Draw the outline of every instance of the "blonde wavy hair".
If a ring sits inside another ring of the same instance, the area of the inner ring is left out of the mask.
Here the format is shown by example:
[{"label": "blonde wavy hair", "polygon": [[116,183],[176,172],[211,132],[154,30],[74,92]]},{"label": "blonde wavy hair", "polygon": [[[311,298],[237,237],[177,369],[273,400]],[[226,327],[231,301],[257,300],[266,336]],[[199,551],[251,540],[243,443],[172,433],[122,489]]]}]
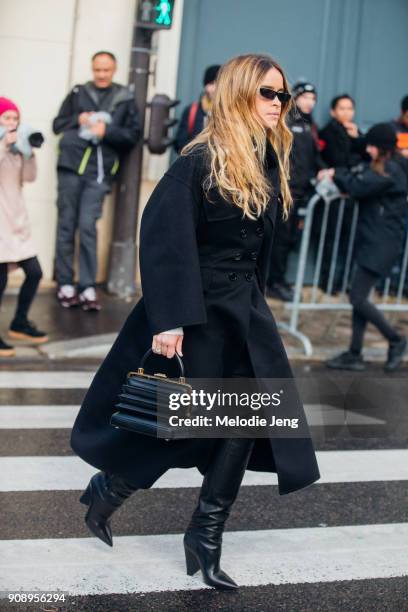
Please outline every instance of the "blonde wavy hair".
[{"label": "blonde wavy hair", "polygon": [[292,134],[286,123],[285,118],[293,103],[283,105],[277,126],[273,129],[265,129],[255,110],[255,103],[258,90],[266,73],[272,68],[276,68],[282,75],[285,91],[290,91],[288,82],[280,65],[269,55],[249,54],[235,57],[224,64],[218,74],[216,91],[207,125],[195,138],[182,149],[181,154],[186,156],[196,144],[206,144],[209,150],[211,171],[204,183],[206,193],[215,184],[223,198],[233,202],[237,206],[243,209],[243,214],[254,220],[265,210],[271,195],[271,186],[264,172],[267,138],[276,152],[279,167],[280,185],[283,201],[283,218],[287,219],[292,202],[289,186],[289,157],[292,144]]}]

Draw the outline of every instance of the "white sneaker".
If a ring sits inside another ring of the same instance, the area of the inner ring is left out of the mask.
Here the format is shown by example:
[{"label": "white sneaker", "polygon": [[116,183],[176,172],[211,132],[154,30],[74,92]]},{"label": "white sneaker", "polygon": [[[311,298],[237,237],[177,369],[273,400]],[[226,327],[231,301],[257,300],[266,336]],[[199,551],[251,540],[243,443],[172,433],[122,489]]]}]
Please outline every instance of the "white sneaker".
[{"label": "white sneaker", "polygon": [[97,297],[96,294],[94,287],[89,287],[80,293],[80,299],[85,299],[91,301],[95,301]]},{"label": "white sneaker", "polygon": [[97,294],[94,287],[89,287],[82,291],[79,295],[79,301],[83,310],[88,311],[97,311],[101,310],[101,306],[98,299]]},{"label": "white sneaker", "polygon": [[67,285],[62,285],[59,289],[58,294],[62,296],[60,297],[72,298],[75,294],[75,288],[73,285],[65,284]]},{"label": "white sneaker", "polygon": [[75,306],[78,306],[79,302],[78,303],[78,298],[75,287],[71,285],[62,285],[58,290],[57,294],[57,298],[61,306],[68,308]]}]

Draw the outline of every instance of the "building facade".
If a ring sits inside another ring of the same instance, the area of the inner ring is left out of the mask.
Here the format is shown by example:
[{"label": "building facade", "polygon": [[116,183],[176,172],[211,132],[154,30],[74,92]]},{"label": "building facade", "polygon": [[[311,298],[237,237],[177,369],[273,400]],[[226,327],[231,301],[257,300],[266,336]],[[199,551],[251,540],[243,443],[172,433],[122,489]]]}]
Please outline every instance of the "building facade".
[{"label": "building facade", "polygon": [[[348,92],[356,99],[358,125],[364,130],[374,122],[396,117],[400,98],[408,92],[406,64],[408,53],[408,2],[404,0],[285,0],[255,0],[176,0],[173,29],[155,34],[149,97],[157,91],[182,100],[177,112],[200,95],[202,74],[207,65],[223,62],[233,55],[250,52],[267,52],[273,55],[286,70],[291,83],[302,77],[315,82],[319,92],[316,119],[320,124],[327,119],[329,101],[335,94]],[[73,85],[91,79],[90,58],[96,50],[105,49],[114,52],[118,59],[117,82],[127,83],[132,31],[137,0],[15,0],[8,2],[1,0],[0,50],[3,60],[0,65],[1,94],[14,99],[21,107],[23,121],[44,132],[46,143],[37,153],[39,168],[38,180],[25,188],[34,237],[38,245],[38,254],[44,270],[44,285],[52,283],[56,217],[56,166],[58,139],[52,134],[51,123],[63,98]],[[109,196],[105,203],[103,217],[98,221],[99,243],[99,281],[105,281],[113,218],[113,197]],[[150,192],[168,165],[170,152],[162,156],[150,156],[146,150],[140,214]],[[16,273],[12,277],[18,284],[21,277]]]}]

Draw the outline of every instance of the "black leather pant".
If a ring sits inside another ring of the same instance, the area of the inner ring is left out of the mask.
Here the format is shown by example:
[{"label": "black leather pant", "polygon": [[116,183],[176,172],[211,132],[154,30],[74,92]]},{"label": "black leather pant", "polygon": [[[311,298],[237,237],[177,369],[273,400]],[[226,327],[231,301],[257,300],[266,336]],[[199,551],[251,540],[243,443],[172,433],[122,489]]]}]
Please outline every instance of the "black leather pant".
[{"label": "black leather pant", "polygon": [[[253,447],[255,443],[255,439],[251,438],[243,438],[236,437],[232,438],[221,438],[217,445],[217,453],[228,454],[228,450],[227,447],[233,449],[235,467],[245,469],[250,457]],[[238,362],[230,376],[232,378],[255,378],[255,374],[251,362],[247,345],[245,347]],[[234,469],[233,465],[230,469]]]}]

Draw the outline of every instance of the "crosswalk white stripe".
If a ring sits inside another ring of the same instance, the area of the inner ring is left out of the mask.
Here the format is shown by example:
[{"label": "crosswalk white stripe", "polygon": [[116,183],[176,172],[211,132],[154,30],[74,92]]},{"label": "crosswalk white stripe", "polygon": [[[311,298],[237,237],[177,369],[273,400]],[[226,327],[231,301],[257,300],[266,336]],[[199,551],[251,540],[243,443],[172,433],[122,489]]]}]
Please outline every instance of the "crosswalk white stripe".
[{"label": "crosswalk white stripe", "polygon": [[376,418],[370,416],[362,413],[358,413],[353,411],[340,409],[331,405],[323,404],[304,404],[305,413],[309,426],[338,426],[346,424],[350,426],[357,425],[365,425],[369,426],[374,425],[382,425],[386,424],[386,421]]},{"label": "crosswalk white stripe", "polygon": [[79,405],[27,405],[23,406],[5,405],[0,405],[0,429],[61,429],[72,428],[76,416],[79,410]]},{"label": "crosswalk white stripe", "polygon": [[28,388],[32,389],[36,388],[49,389],[53,389],[88,388],[94,376],[95,372],[76,371],[52,371],[48,372],[40,371],[8,371],[6,372],[0,372],[0,388],[6,388],[15,389]]},{"label": "crosswalk white stripe", "polygon": [[[96,469],[74,456],[65,457],[57,456],[28,456],[26,457],[0,457],[0,491],[82,490]],[[404,449],[378,450],[318,451],[317,457],[322,478],[316,484],[333,483],[408,480],[408,450]],[[153,486],[161,488],[201,487],[202,477],[196,468],[168,470]],[[276,475],[272,473],[258,472],[247,470],[244,477],[243,485],[271,485],[277,483]]]},{"label": "crosswalk white stripe", "polygon": [[[38,429],[71,428],[79,409],[79,405],[27,405],[23,406],[13,405],[0,405],[0,429]],[[324,425],[328,426],[343,425],[346,419],[349,425],[373,425],[384,424],[385,421],[350,411],[346,413],[342,410],[328,405],[306,404],[305,409],[307,420],[310,426]]]},{"label": "crosswalk white stripe", "polygon": [[[190,577],[186,576],[181,534],[133,536],[116,537],[112,550],[95,538],[27,540],[9,540],[0,543],[0,590],[19,590],[24,584],[24,590],[64,590],[75,595],[145,592],[200,589],[204,587],[200,574]],[[408,535],[408,523],[395,524],[340,526],[325,528],[303,528],[271,530],[225,532],[223,547],[223,568],[242,586],[255,586],[273,584],[331,582],[341,580],[376,579],[408,575],[408,556],[406,550]]]},{"label": "crosswalk white stripe", "polygon": [[[110,549],[95,538],[0,540],[0,592],[20,589],[38,591],[65,590],[72,595],[148,593],[163,591],[206,589],[199,574],[193,577],[186,576],[181,534],[164,534],[143,536],[116,536],[114,548]],[[225,532],[223,547],[223,566],[241,586],[252,586],[328,582],[344,580],[377,579],[408,575],[408,557],[406,550],[408,523],[395,524],[340,526],[325,528],[311,528]],[[39,491],[82,490],[96,470],[77,457],[36,457],[0,457],[0,492],[15,491]],[[408,480],[408,450],[402,449],[360,451],[319,451],[317,456],[322,478],[315,484],[403,480]],[[79,405],[2,405],[0,392],[0,429],[21,429],[24,436],[29,435],[26,429],[70,429],[79,409]],[[0,388],[87,389],[94,376],[94,372],[0,372]],[[155,488],[201,487],[202,475],[194,469],[171,469],[154,484]],[[306,403],[305,409],[309,425],[341,425],[344,421],[344,412],[332,406]],[[277,485],[277,475],[246,470],[243,486]],[[378,425],[386,422],[355,412],[347,412],[347,423],[358,425]]]},{"label": "crosswalk white stripe", "polygon": [[[82,461],[77,457],[47,457],[0,457],[0,491],[82,490],[86,486],[91,476],[96,472],[95,468]],[[153,486],[159,488],[176,488],[197,487],[201,486],[202,477],[196,468],[184,469],[174,468],[165,473]],[[252,473],[247,471],[249,483],[242,484],[276,484],[276,477],[272,474]]]},{"label": "crosswalk white stripe", "polygon": [[[87,390],[96,372],[72,371],[34,372],[26,371],[20,372],[0,372],[0,388],[18,389],[22,388],[63,389],[82,388]],[[339,425],[343,424],[345,415],[344,411],[333,406],[316,404],[305,404],[305,410],[308,422],[310,426],[325,425]],[[347,411],[347,424],[352,425],[365,425],[384,424],[385,421],[362,414],[351,411]]]}]

